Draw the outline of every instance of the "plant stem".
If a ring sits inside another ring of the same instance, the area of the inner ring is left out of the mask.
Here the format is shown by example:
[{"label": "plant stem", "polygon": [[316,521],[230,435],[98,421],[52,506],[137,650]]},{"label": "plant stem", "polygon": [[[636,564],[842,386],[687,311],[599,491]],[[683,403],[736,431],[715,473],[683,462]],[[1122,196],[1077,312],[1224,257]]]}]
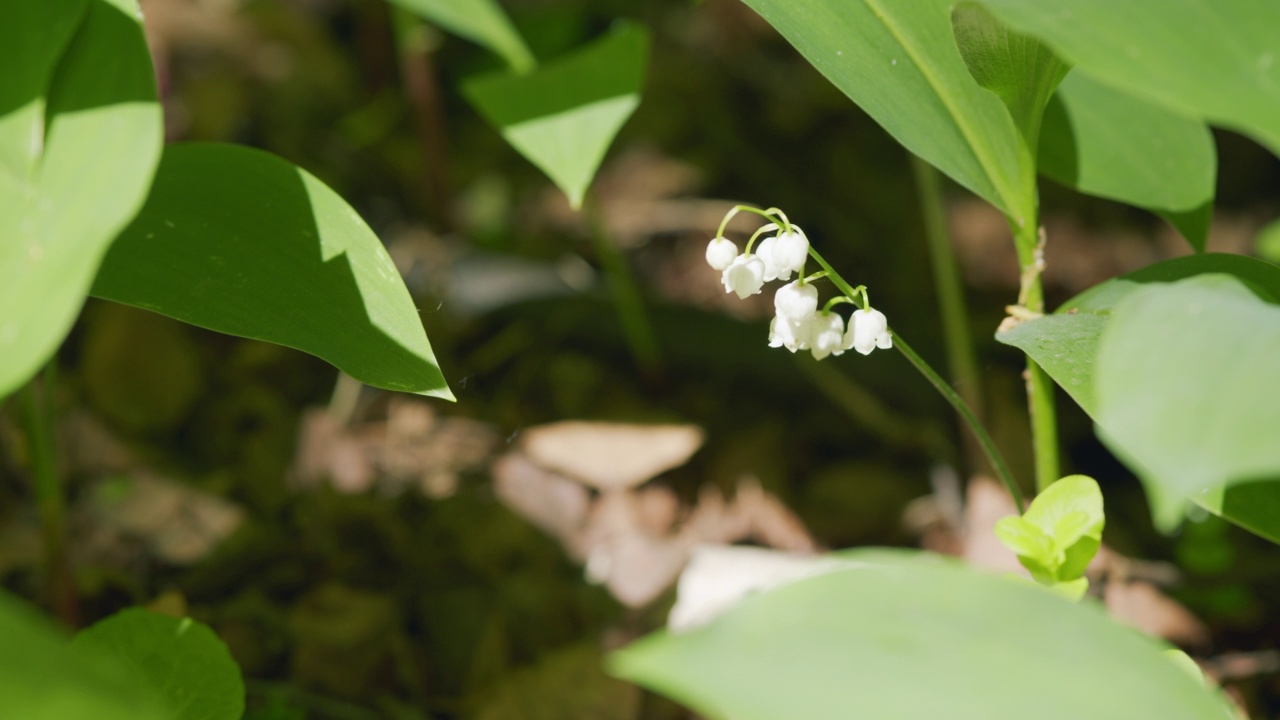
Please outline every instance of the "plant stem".
[{"label": "plant stem", "polygon": [[[911,161],[920,200],[925,233],[931,258],[948,366],[959,393],[980,420],[983,416],[983,392],[969,325],[966,301],[955,256],[947,229],[943,200],[941,176],[933,166],[911,154]],[[988,471],[980,446],[967,434],[964,440],[964,452],[970,470],[974,472]]]},{"label": "plant stem", "polygon": [[73,577],[66,549],[65,501],[57,466],[55,442],[54,392],[56,387],[56,361],[51,361],[38,379],[34,379],[24,387],[22,394],[35,494],[45,553],[48,601],[54,615],[69,625],[76,626],[78,618],[77,601]]},{"label": "plant stem", "polygon": [[997,475],[1017,504],[1020,513],[1025,510],[1025,503],[1021,491],[993,441],[974,413],[961,396],[936,373],[902,338],[897,332],[893,332],[894,345],[926,378],[952,406],[969,427],[986,457]]},{"label": "plant stem", "polygon": [[660,368],[660,359],[657,341],[634,279],[623,255],[608,236],[598,204],[589,194],[584,208],[594,248],[608,281],[615,303],[625,338],[639,367],[647,373],[656,374]]},{"label": "plant stem", "polygon": [[[1053,381],[1029,355],[1025,375],[1035,463],[1036,490],[1042,491],[1061,476],[1057,432],[1055,390]],[[1033,313],[1043,313],[1045,308],[1040,273],[1043,266],[1043,244],[1038,228],[1038,218],[1034,215],[1020,225],[1010,219],[1022,272],[1022,286],[1018,303]]]},{"label": "plant stem", "polygon": [[[917,354],[902,339],[898,333],[893,332],[894,345],[952,406],[971,430],[991,466],[1017,504],[1020,512],[1025,508],[1022,493],[994,442],[973,411],[961,396]],[[817,251],[810,248],[810,254],[827,273],[829,278],[843,294],[855,300],[862,295],[836,272]]]}]

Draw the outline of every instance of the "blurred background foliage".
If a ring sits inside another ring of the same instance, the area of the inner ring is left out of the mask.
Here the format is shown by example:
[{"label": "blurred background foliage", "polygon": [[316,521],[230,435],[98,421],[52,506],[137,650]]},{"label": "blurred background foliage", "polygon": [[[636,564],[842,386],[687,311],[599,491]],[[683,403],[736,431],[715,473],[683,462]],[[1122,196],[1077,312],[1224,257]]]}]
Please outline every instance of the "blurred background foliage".
[{"label": "blurred background foliage", "polygon": [[[246,672],[251,718],[677,718],[683,710],[602,675],[600,653],[660,624],[671,593],[646,609],[626,609],[592,584],[555,541],[507,509],[494,494],[488,463],[530,425],[564,419],[695,423],[706,431],[706,447],[662,481],[688,504],[707,483],[729,494],[747,474],[794,511],[822,546],[917,545],[921,529],[902,519],[913,499],[954,495],[956,481],[937,469],[961,458],[959,433],[946,406],[896,353],[817,362],[766,348],[769,297],[729,303],[701,255],[730,200],[783,207],[851,281],[866,283],[897,329],[940,367],[944,353],[915,185],[906,153],[744,6],[732,0],[630,3],[619,0],[512,0],[503,4],[540,61],[579,47],[625,17],[649,28],[654,44],[642,103],[615,143],[591,192],[597,228],[479,117],[460,93],[464,79],[501,67],[494,55],[399,13],[381,0],[147,0],[143,3],[171,140],[231,141],[265,148],[311,171],[349,200],[385,241],[410,286],[458,404],[430,401],[422,435],[436,483],[393,481],[384,464],[346,484],[304,478],[306,408],[339,407],[354,428],[375,428],[395,407],[386,393],[351,391],[324,362],[280,347],[219,335],[125,307],[92,300],[58,358],[62,453],[73,506],[70,533],[80,623],[134,603],[191,614],[216,628]],[[1189,523],[1173,538],[1153,532],[1139,485],[1095,440],[1087,417],[1060,394],[1066,470],[1097,476],[1109,501],[1106,543],[1127,556],[1179,563],[1182,577],[1167,591],[1206,624],[1192,650],[1203,655],[1274,650],[1280,628],[1269,609],[1280,605],[1280,558],[1267,543],[1212,518]],[[990,339],[1017,287],[1017,267],[1001,215],[951,186],[947,212],[967,287],[990,424],[1020,478],[1031,478],[1020,355]],[[1079,196],[1044,181],[1050,306],[1099,281],[1186,250],[1167,225],[1138,210]],[[1280,162],[1242,137],[1218,132],[1220,197],[1209,249],[1274,255],[1276,242],[1254,248],[1258,230],[1280,213]],[[11,403],[0,430],[0,582],[18,593],[47,603],[22,435]],[[618,246],[633,271],[657,338],[657,362],[638,362],[627,347],[590,233]],[[1252,673],[1235,687],[1263,717],[1280,712],[1274,669]]]}]

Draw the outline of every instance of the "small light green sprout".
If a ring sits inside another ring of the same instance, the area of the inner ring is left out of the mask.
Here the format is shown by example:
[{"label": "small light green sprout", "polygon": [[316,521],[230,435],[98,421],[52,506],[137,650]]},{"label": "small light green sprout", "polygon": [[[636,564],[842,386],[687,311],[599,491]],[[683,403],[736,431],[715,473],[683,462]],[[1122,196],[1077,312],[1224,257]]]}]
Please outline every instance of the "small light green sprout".
[{"label": "small light green sprout", "polygon": [[1054,482],[1034,499],[1024,515],[1002,518],[993,529],[1001,542],[1016,553],[1020,562],[1037,582],[1073,599],[1081,598],[1089,585],[1083,573],[1099,548],[1104,524],[1103,499],[1096,481],[1084,475],[1072,475]]}]

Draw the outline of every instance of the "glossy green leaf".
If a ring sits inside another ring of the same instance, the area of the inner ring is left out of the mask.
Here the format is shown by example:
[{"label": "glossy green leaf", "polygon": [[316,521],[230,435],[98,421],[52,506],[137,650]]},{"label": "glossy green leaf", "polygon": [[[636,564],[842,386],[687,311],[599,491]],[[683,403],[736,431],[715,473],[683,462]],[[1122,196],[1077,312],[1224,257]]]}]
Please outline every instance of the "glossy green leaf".
[{"label": "glossy green leaf", "polygon": [[810,63],[881,125],[906,148],[1016,219],[1027,215],[1034,199],[1024,188],[1031,170],[1019,160],[1017,131],[1001,99],[976,83],[958,51],[950,17],[952,0],[915,0],[906,3],[887,0],[815,0],[807,3],[790,0],[744,0],[806,56]]},{"label": "glossy green leaf", "polygon": [[1280,302],[1280,267],[1257,259],[1238,255],[1211,253],[1161,262],[1100,284],[1063,304],[1055,314],[1024,322],[997,334],[997,341],[1017,347],[1029,355],[1090,415],[1097,419],[1094,389],[1094,376],[1099,340],[1115,305],[1130,293],[1144,284],[1170,282],[1207,273],[1227,273],[1245,283],[1258,295],[1272,302]]},{"label": "glossy green leaf", "polygon": [[[163,120],[156,100],[152,68],[135,0],[87,0],[81,20],[50,73],[49,62],[66,30],[63,20],[52,20],[64,11],[74,16],[76,4],[58,0],[6,0],[0,14],[0,77],[0,213],[0,397],[22,384],[53,354],[73,322],[107,246],[138,209],[146,193],[160,150]],[[40,23],[42,18],[50,22],[29,32],[26,24],[13,28],[7,22]],[[24,39],[5,41],[14,28]]]},{"label": "glossy green leaf", "polygon": [[522,73],[530,71],[536,63],[532,54],[506,14],[495,0],[389,0],[450,32],[470,40],[489,49],[501,57],[515,72]]},{"label": "glossy green leaf", "polygon": [[1036,718],[1043,720],[1120,717],[1130,720],[1223,720],[1227,715],[1219,699],[1163,656],[1157,643],[1110,620],[1096,604],[1073,604],[1033,586],[914,553],[842,553],[842,558],[866,561],[866,566],[833,572],[750,597],[706,626],[680,634],[656,633],[611,656],[611,672],[672,697],[706,716],[742,720],[893,718],[897,720],[988,720],[992,718]]},{"label": "glossy green leaf", "polygon": [[91,291],[95,296],[144,308],[217,331],[292,347],[322,358],[362,382],[379,387],[452,399],[435,359],[414,303],[382,243],[346,202],[308,172],[267,153],[235,145],[187,144],[167,147],[146,205],[109,251]]},{"label": "glossy green leaf", "polygon": [[1262,300],[1231,276],[1210,274],[1167,284],[1155,284],[1137,288],[1116,305],[1099,344],[1095,384],[1097,422],[1105,431],[1102,436],[1112,450],[1130,460],[1148,488],[1157,520],[1167,527],[1180,519],[1186,500],[1207,489],[1237,482],[1280,478],[1280,443],[1275,441],[1276,428],[1280,428],[1280,386],[1275,371],[1280,352],[1280,308]]},{"label": "glossy green leaf", "polygon": [[463,88],[468,99],[508,142],[556,183],[575,209],[581,207],[585,193],[616,134],[638,106],[645,77],[649,47],[648,33],[639,26],[624,24],[593,43],[525,75],[497,74],[471,80]]},{"label": "glossy green leaf", "polygon": [[1045,107],[1069,70],[1069,66],[1062,62],[1046,47],[1034,38],[1012,31],[981,6],[966,1],[956,6],[952,17],[956,42],[967,67],[979,85],[995,93],[1006,105],[1015,124],[1029,148],[1036,148]]},{"label": "glossy green leaf", "polygon": [[1227,486],[1221,486],[1204,492],[1193,498],[1194,502],[1217,515],[1274,543],[1280,544],[1280,476],[1268,480],[1243,482]]},{"label": "glossy green leaf", "polygon": [[74,649],[112,659],[125,671],[136,685],[147,688],[162,698],[169,718],[176,720],[239,720],[244,712],[244,687],[239,668],[223,642],[206,626],[189,618],[180,619],[135,608],[125,610],[98,622],[77,634],[72,643]]},{"label": "glossy green leaf", "polygon": [[1051,3],[1040,0],[981,0],[1004,21],[1023,32],[1040,37],[1073,66],[1107,84],[1137,96],[1147,98],[1193,117],[1201,118],[1250,135],[1280,154],[1280,4],[1270,0],[1231,0],[1223,3],[1192,0],[1063,0]]},{"label": "glossy green leaf", "polygon": [[1039,170],[1046,176],[1086,194],[1111,199],[1159,212],[1170,221],[1197,250],[1203,251],[1215,194],[1217,157],[1212,135],[1202,121],[1190,118],[1102,84],[1079,72],[1065,78],[1045,113],[1039,148]]},{"label": "glossy green leaf", "polygon": [[[1099,425],[1100,433],[1106,435],[1108,430],[1099,412],[1095,383],[1101,337],[1111,318],[1115,307],[1132,293],[1150,283],[1168,283],[1209,273],[1226,273],[1249,288],[1253,295],[1274,305],[1280,302],[1280,267],[1250,257],[1221,254],[1206,254],[1162,262],[1101,284],[1065,303],[1056,314],[1021,323],[1012,329],[998,334],[996,339],[1024,350],[1046,370]],[[1231,521],[1265,537],[1280,542],[1280,483],[1252,483],[1246,478],[1239,478],[1236,485],[1205,491],[1193,498],[1196,502]],[[1161,522],[1167,526],[1181,509],[1184,495],[1166,493],[1160,483],[1147,483],[1153,504],[1162,508]],[[1174,386],[1182,389],[1190,382],[1181,378]],[[1140,462],[1133,456],[1126,456],[1131,463]],[[1137,471],[1144,476],[1150,473],[1137,467]]]},{"label": "glossy green leaf", "polygon": [[67,720],[71,718],[92,718],[96,720],[169,720],[161,699],[148,688],[138,684],[116,663],[93,652],[78,652],[72,649],[64,635],[47,620],[19,601],[0,590],[0,689],[0,717],[27,720]]}]

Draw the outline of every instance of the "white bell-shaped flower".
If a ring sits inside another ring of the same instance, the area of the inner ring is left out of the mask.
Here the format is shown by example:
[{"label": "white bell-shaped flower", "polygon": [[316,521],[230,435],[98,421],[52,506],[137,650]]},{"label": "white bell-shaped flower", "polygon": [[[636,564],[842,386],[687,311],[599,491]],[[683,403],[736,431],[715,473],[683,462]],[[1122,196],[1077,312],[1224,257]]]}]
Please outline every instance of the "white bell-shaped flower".
[{"label": "white bell-shaped flower", "polygon": [[793,324],[799,324],[814,314],[817,310],[818,296],[816,287],[810,283],[801,284],[798,280],[783,286],[776,292],[774,301],[777,317]]},{"label": "white bell-shaped flower", "polygon": [[855,310],[851,318],[844,343],[864,355],[868,355],[876,348],[887,349],[892,347],[892,337],[888,330],[887,320],[883,313],[875,309],[863,310]]},{"label": "white bell-shaped flower", "polygon": [[813,332],[818,315],[814,312],[797,323],[790,322],[779,316],[774,316],[770,326],[769,347],[784,347],[793,352],[810,348]]},{"label": "white bell-shaped flower", "polygon": [[708,263],[714,270],[724,271],[738,255],[738,249],[735,243],[723,237],[717,237],[709,242],[705,256]]},{"label": "white bell-shaped flower", "polygon": [[800,272],[808,256],[810,244],[807,238],[799,226],[792,225],[789,232],[783,232],[775,236],[772,251],[772,262],[778,270],[778,274],[781,279],[787,279],[792,272]]},{"label": "white bell-shaped flower", "polygon": [[736,293],[740,299],[759,293],[764,283],[765,265],[759,256],[742,254],[735,257],[724,270],[722,276],[722,281],[726,291]]},{"label": "white bell-shaped flower", "polygon": [[814,316],[811,340],[811,349],[813,356],[816,360],[821,360],[832,354],[839,355],[844,351],[842,345],[844,341],[845,329],[844,319],[838,314],[827,310]]},{"label": "white bell-shaped flower", "polygon": [[755,247],[755,253],[764,262],[765,268],[764,280],[767,282],[779,279],[785,280],[789,278],[789,273],[786,277],[782,276],[780,268],[776,264],[773,259],[775,241],[775,237],[768,237],[758,242]]}]

